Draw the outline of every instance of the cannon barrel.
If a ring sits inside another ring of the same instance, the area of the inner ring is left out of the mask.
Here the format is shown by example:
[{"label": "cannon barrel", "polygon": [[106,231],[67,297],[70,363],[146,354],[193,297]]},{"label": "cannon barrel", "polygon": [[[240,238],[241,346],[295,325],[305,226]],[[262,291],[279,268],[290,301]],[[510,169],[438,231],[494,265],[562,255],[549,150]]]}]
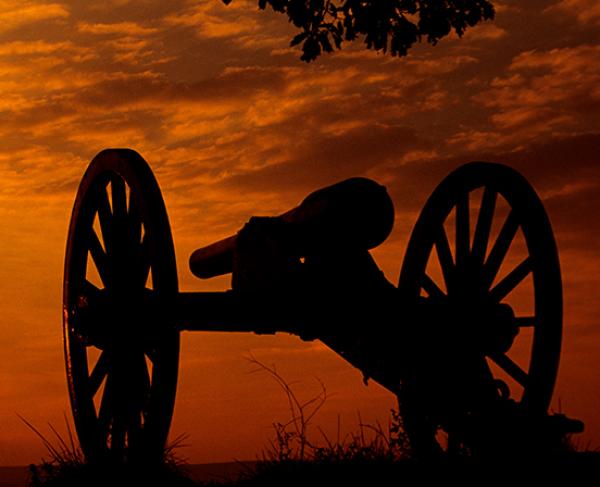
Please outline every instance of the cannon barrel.
[{"label": "cannon barrel", "polygon": [[[368,250],[381,244],[388,236],[392,229],[394,220],[394,207],[385,187],[369,179],[355,177],[315,191],[305,198],[300,205],[280,215],[276,218],[289,225],[297,239],[295,247],[300,250],[300,257],[326,251]],[[196,250],[192,253],[189,263],[193,274],[204,279],[232,272],[237,234],[210,245]]]}]

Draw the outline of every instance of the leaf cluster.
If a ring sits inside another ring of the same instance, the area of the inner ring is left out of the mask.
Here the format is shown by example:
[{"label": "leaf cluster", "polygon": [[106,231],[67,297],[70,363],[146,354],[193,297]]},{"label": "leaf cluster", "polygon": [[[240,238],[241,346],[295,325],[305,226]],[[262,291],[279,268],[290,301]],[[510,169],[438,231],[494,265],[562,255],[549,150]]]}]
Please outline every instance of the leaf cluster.
[{"label": "leaf cluster", "polygon": [[[344,41],[352,41],[362,37],[367,48],[397,56],[405,56],[412,45],[424,39],[434,45],[442,38],[454,31],[458,36],[462,36],[466,29],[484,20],[494,19],[494,8],[492,2],[487,0],[258,0],[259,9],[270,8],[274,11],[287,15],[288,19],[299,31],[290,42],[291,46],[302,44],[301,60],[308,62],[315,60],[323,51],[329,53],[341,48]],[[222,0],[226,5],[233,0]]]}]

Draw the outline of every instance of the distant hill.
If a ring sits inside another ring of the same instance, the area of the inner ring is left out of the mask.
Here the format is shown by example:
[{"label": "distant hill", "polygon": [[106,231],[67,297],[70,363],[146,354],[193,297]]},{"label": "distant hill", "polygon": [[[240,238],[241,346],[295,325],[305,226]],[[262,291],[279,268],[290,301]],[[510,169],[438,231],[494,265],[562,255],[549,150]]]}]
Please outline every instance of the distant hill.
[{"label": "distant hill", "polygon": [[[196,464],[186,465],[185,469],[193,480],[197,482],[223,482],[235,480],[241,474],[251,469],[255,466],[256,462],[252,461],[241,461],[239,462],[231,462],[204,464]],[[29,479],[29,467],[21,466],[12,466],[10,467],[0,467],[0,487],[25,487]]]}]

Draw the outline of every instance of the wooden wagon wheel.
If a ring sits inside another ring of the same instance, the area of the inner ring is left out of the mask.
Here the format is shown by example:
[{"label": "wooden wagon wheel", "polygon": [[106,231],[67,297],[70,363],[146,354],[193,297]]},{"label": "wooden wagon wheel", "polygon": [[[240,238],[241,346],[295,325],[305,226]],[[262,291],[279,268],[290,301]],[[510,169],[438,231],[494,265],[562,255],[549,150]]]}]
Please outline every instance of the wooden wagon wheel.
[{"label": "wooden wagon wheel", "polygon": [[178,369],[179,335],[170,321],[168,312],[178,291],[177,276],[173,242],[164,203],[157,183],[147,163],[134,150],[110,149],[101,152],[93,159],[80,184],[72,213],[66,250],[63,297],[63,321],[64,347],[71,404],[80,445],[88,460],[129,461],[159,459],[166,441],[174,407]]},{"label": "wooden wagon wheel", "polygon": [[[480,357],[478,365],[500,389],[499,395],[506,397],[509,392],[505,382],[497,379],[500,372],[518,393],[513,399],[523,413],[530,415],[545,415],[550,403],[558,369],[562,329],[562,289],[558,254],[550,222],[539,198],[525,178],[511,168],[499,164],[475,162],[460,167],[443,180],[430,197],[418,219],[410,239],[401,271],[399,286],[401,295],[412,301],[434,301],[457,311],[458,315],[474,307],[480,310],[476,325],[484,329],[497,319],[497,312],[504,313],[503,326],[513,326],[516,336],[511,352],[526,328],[533,329],[528,367],[519,365],[506,349],[511,347],[511,341],[503,351],[473,350]],[[410,389],[405,398],[408,403],[405,421],[411,442],[425,448],[431,440],[422,436],[432,435],[439,424],[425,412],[418,398],[410,397]],[[510,308],[505,304],[511,295],[521,292],[531,293],[530,309],[526,312]],[[428,268],[434,262],[440,271],[437,278],[429,274]],[[482,194],[479,209],[470,207],[478,193]],[[506,215],[499,215],[499,203],[504,204]],[[486,315],[484,310],[496,310]],[[447,357],[453,358],[451,349]]]}]

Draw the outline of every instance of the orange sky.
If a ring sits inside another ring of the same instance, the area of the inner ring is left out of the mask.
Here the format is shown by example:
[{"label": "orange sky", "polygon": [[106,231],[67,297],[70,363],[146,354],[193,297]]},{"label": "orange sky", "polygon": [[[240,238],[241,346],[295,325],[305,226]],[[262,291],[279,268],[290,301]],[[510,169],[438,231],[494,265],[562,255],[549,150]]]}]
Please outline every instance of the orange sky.
[{"label": "orange sky", "polygon": [[[154,168],[165,198],[174,235],[182,290],[226,289],[229,281],[200,282],[186,269],[191,250],[233,233],[253,214],[275,214],[295,205],[311,190],[354,175],[368,176],[386,185],[397,207],[394,234],[373,254],[389,279],[396,282],[409,232],[428,194],[451,169],[472,159],[506,162],[521,171],[535,186],[546,205],[556,233],[563,272],[565,299],[564,349],[553,407],[585,421],[587,430],[581,441],[600,446],[599,269],[600,151],[600,6],[593,0],[497,1],[497,20],[471,30],[462,40],[447,38],[436,47],[418,46],[405,59],[395,59],[351,47],[307,65],[298,60],[300,53],[286,47],[292,33],[283,16],[257,11],[255,2],[236,0],[227,8],[219,1],[108,0],[100,2],[0,0],[0,369],[0,466],[35,463],[45,453],[38,439],[18,420],[16,412],[43,429],[48,421],[64,430],[62,415],[69,410],[62,352],[61,313],[62,266],[68,222],[78,182],[91,158],[104,147],[132,147],[142,154]],[[244,358],[250,353],[267,364],[275,364],[306,398],[318,392],[317,376],[325,383],[331,396],[315,422],[331,429],[339,413],[344,428],[355,428],[357,410],[365,422],[386,421],[395,399],[376,385],[363,386],[360,374],[318,342],[304,343],[294,337],[187,333],[183,337],[177,402],[172,434],[188,433],[190,446],[183,452],[193,463],[255,458],[272,435],[271,422],[287,420],[286,402],[276,384],[265,374],[250,374],[253,368]]]}]

